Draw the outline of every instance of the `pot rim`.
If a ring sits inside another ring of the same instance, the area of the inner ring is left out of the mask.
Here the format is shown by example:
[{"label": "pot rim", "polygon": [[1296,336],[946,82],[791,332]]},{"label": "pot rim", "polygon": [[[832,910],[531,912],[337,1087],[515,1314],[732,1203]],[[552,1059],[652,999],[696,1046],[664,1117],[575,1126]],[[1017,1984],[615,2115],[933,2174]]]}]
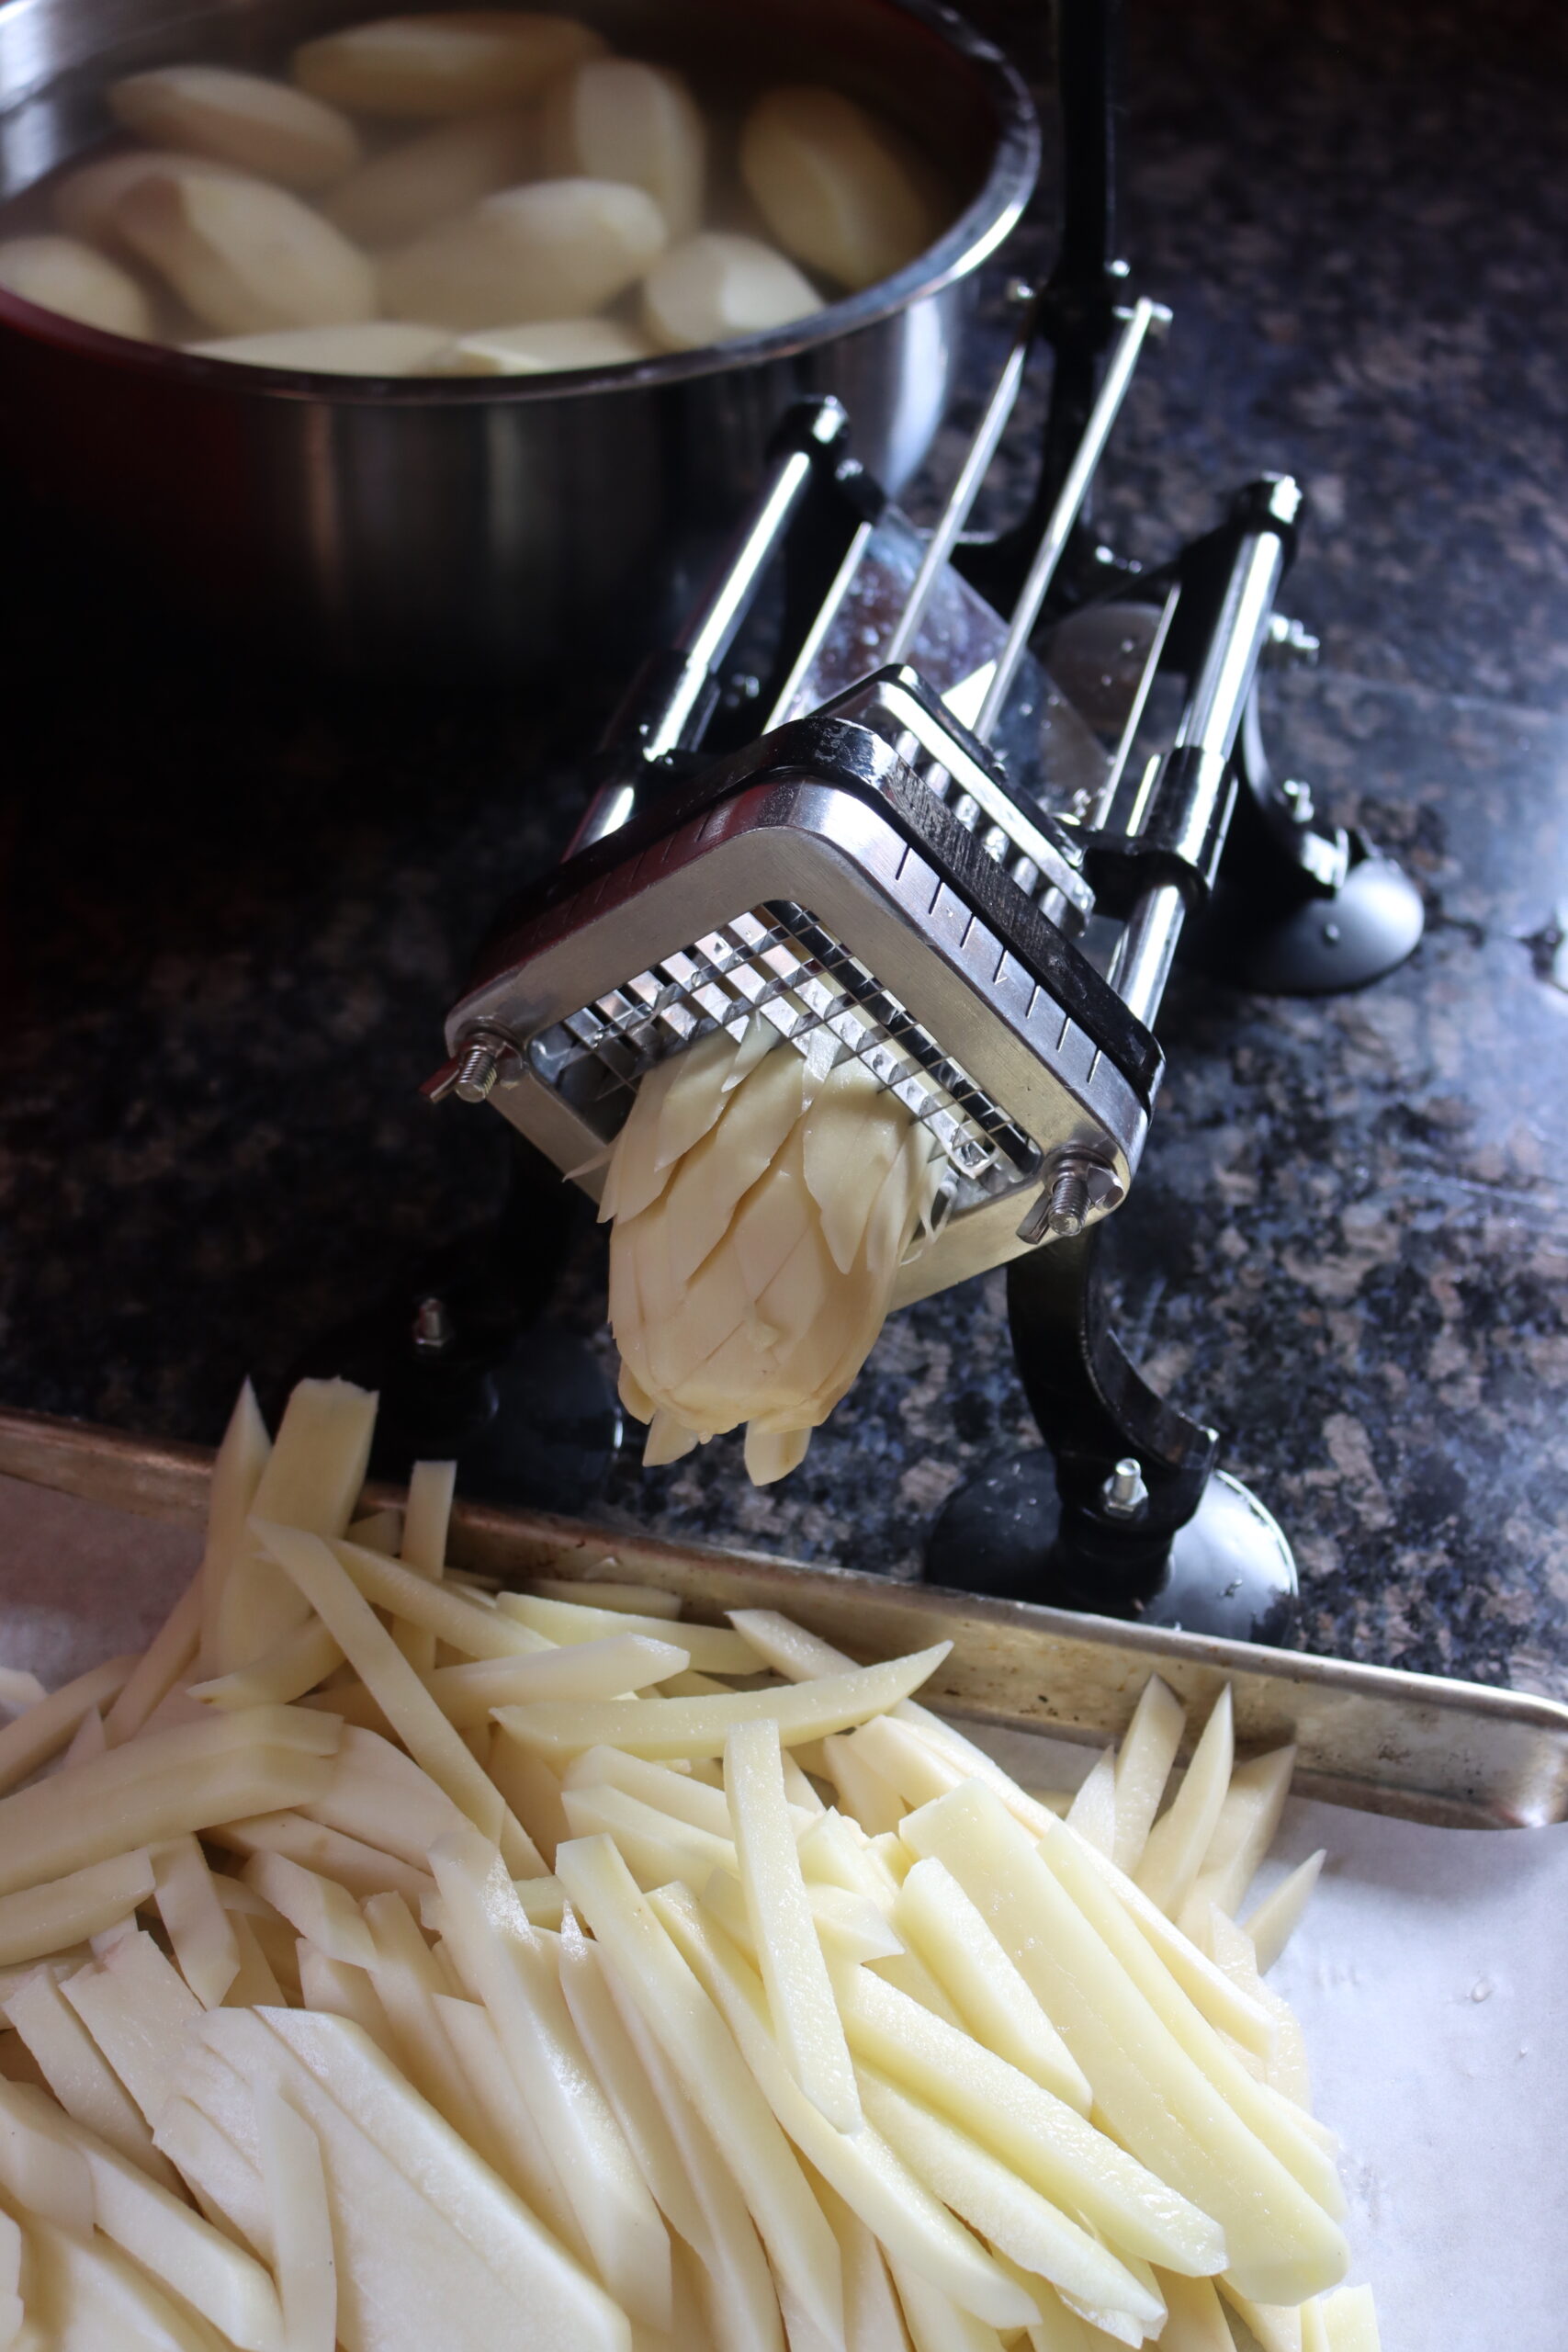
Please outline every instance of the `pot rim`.
[{"label": "pot rim", "polygon": [[515,404],[671,385],[783,360],[871,327],[975,270],[996,252],[1023,214],[1039,174],[1043,146],[1039,120],[1023,77],[1002,51],[942,0],[881,0],[881,5],[932,32],[974,68],[994,108],[997,137],[984,181],[970,203],[932,245],[892,277],[829,304],[805,320],[726,344],[589,369],[560,370],[519,378],[378,377],[281,368],[195,356],[179,348],[136,341],[83,324],[0,288],[0,331],[18,334],[125,371],[164,377],[175,385],[252,397],[360,405],[427,407]]}]

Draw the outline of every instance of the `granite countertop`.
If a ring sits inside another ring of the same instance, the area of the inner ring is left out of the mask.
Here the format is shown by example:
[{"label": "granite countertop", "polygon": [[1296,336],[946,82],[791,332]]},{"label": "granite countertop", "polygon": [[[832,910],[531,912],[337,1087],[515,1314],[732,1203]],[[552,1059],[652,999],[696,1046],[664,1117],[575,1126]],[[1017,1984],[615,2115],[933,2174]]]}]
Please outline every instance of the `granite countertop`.
[{"label": "granite countertop", "polygon": [[[1286,1525],[1303,1567],[1305,1646],[1568,1697],[1568,506],[1563,478],[1568,186],[1557,168],[1560,26],[1517,0],[1487,12],[1263,0],[1251,10],[1129,0],[1126,250],[1178,325],[1135,393],[1105,480],[1104,530],[1141,557],[1206,524],[1224,491],[1268,466],[1308,480],[1313,519],[1285,604],[1325,639],[1323,666],[1274,689],[1277,759],[1404,861],[1427,896],[1427,935],[1408,967],[1364,994],[1318,1001],[1248,999],[1179,975],[1159,1024],[1170,1068],[1139,1185],[1111,1230],[1125,1331],[1152,1376],[1223,1431],[1225,1459]],[[465,696],[434,707],[329,690],[202,649],[134,609],[107,609],[64,555],[0,586],[10,668],[0,841],[0,1398],[132,1428],[213,1439],[247,1370],[274,1392],[311,1337],[378,1299],[430,1244],[493,1215],[505,1159],[501,1123],[418,1100],[468,954],[504,889],[558,849],[575,805],[570,765],[609,690],[585,672],[545,708]],[[1033,1438],[1008,1350],[1000,1277],[988,1277],[897,1317],[798,1475],[773,1490],[748,1488],[734,1440],[652,1475],[622,1451],[603,1506],[656,1528],[912,1575],[931,1513],[987,1454]],[[573,1261],[558,1315],[592,1336],[603,1311],[592,1248]],[[981,20],[1022,43],[1035,12],[987,0]]]}]

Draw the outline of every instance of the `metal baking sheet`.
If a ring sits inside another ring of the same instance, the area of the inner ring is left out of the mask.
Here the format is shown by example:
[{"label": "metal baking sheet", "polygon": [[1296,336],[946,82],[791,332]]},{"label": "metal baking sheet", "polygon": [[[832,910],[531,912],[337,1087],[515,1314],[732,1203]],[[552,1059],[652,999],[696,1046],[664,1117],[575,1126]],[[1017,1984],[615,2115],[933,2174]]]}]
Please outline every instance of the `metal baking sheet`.
[{"label": "metal baking sheet", "polygon": [[[629,1577],[679,1593],[695,1615],[714,1620],[738,1606],[777,1607],[856,1656],[883,1656],[951,1639],[953,1650],[925,1695],[970,1723],[1102,1744],[1123,1730],[1144,1680],[1156,1668],[1181,1698],[1202,1709],[1227,1679],[1234,1688],[1238,1739],[1252,1746],[1298,1742],[1297,1788],[1303,1796],[1433,1825],[1473,1828],[1535,1826],[1568,1820],[1568,1705],[1495,1689],[966,1595],[761,1555],[670,1543],[636,1532],[458,1501],[453,1522],[453,1563],[505,1580],[549,1567],[554,1575],[586,1575],[610,1558]],[[206,1449],[14,1411],[0,1413],[0,1474],[148,1517],[197,1522],[203,1517],[211,1457]]]}]

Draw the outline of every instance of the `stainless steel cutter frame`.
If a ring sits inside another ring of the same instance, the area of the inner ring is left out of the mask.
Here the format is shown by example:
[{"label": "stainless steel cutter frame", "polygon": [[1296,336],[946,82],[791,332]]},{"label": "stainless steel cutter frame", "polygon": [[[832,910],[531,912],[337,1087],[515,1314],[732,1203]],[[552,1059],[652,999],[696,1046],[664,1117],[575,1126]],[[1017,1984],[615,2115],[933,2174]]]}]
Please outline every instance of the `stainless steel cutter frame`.
[{"label": "stainless steel cutter frame", "polygon": [[[695,1618],[716,1622],[733,1607],[774,1607],[857,1656],[870,1659],[950,1639],[953,1650],[925,1694],[951,1714],[974,1724],[1099,1744],[1122,1734],[1151,1670],[1200,1709],[1231,1682],[1240,1741],[1255,1747],[1295,1740],[1299,1794],[1431,1825],[1472,1828],[1540,1826],[1568,1822],[1568,1704],[1478,1685],[1168,1631],[1021,1603],[983,1600],[861,1573],[651,1537],[639,1532],[458,1501],[452,1522],[453,1564],[506,1585],[539,1574],[586,1578],[613,1560],[620,1575],[678,1594]],[[0,1474],[148,1518],[199,1523],[205,1515],[212,1454],[206,1449],[19,1411],[0,1409]],[[398,1502],[394,1490],[371,1489],[373,1502]]]}]

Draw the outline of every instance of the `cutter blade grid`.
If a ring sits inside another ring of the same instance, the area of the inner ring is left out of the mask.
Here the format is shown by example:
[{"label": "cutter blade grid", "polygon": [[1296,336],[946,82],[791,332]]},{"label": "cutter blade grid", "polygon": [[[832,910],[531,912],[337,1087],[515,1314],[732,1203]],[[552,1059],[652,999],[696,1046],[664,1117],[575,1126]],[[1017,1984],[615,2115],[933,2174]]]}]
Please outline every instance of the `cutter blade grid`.
[{"label": "cutter blade grid", "polygon": [[536,1071],[585,1111],[604,1111],[620,1093],[629,1096],[658,1061],[753,1014],[765,1018],[820,1077],[847,1058],[858,1059],[926,1126],[960,1183],[986,1195],[1012,1189],[1030,1176],[1039,1155],[1028,1137],[858,959],[806,910],[791,902],[775,902],[739,914],[568,1016],[536,1041],[529,1056]]}]

